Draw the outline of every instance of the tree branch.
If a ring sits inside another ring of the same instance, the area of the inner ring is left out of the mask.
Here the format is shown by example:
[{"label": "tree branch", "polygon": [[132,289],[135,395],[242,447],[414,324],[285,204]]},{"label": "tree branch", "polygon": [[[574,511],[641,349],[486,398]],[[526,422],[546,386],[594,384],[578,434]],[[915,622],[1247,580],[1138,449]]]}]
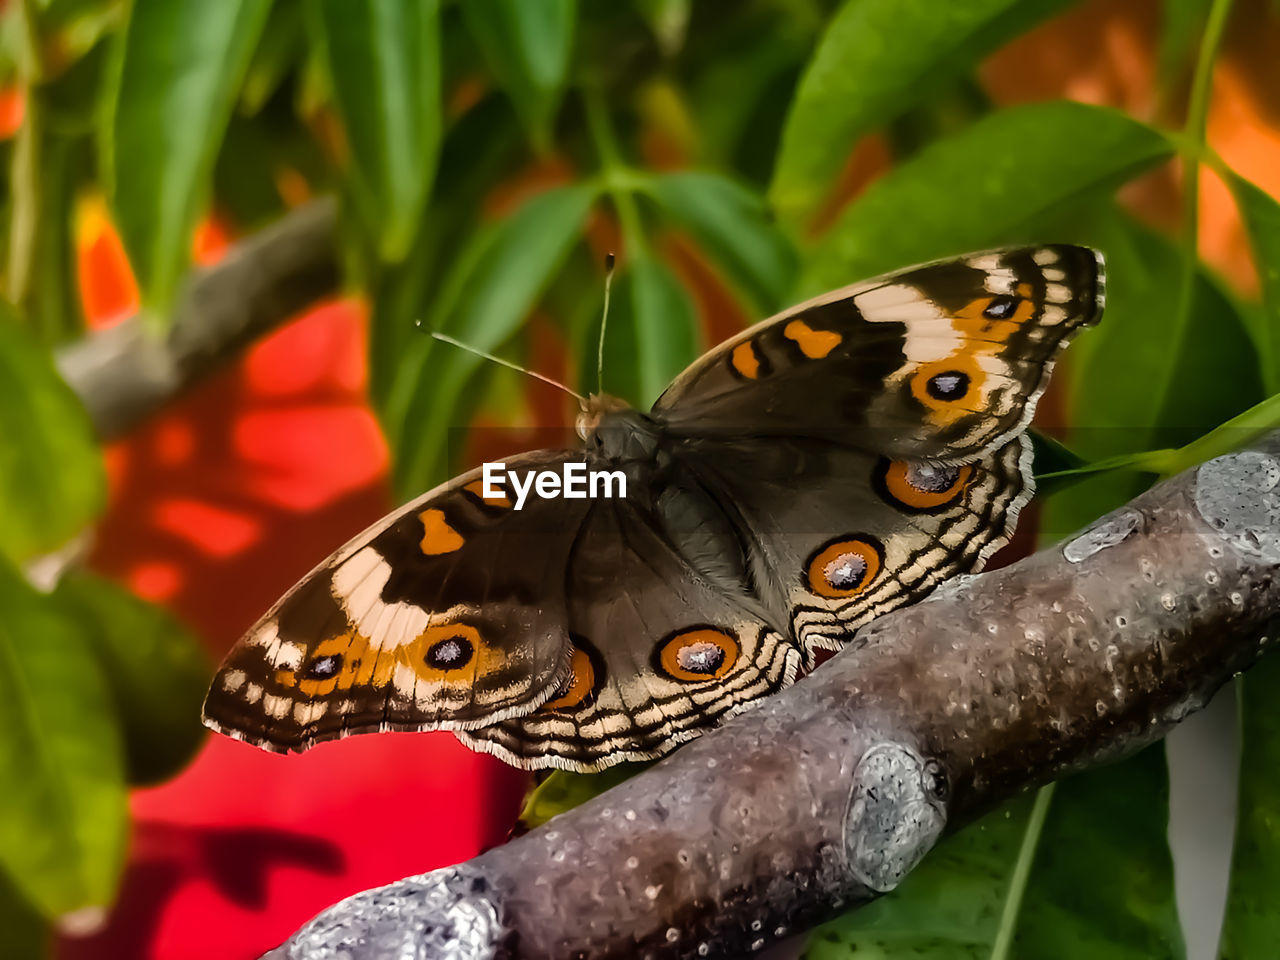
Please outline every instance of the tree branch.
[{"label": "tree branch", "polygon": [[802,682],[607,793],[476,859],[356,895],[323,912],[267,957],[277,960],[384,960],[392,958],[740,957],[891,890],[940,837],[1010,797],[1079,767],[1116,759],[1154,740],[1203,704],[1225,680],[1252,663],[1267,644],[1280,599],[1280,443],[1278,431],[1250,450],[1218,458],[1158,486],[1069,541],[1002,570],[953,582],[920,604],[889,614],[860,631],[848,648]]},{"label": "tree branch", "polygon": [[339,288],[340,272],[337,249],[337,208],[330,197],[300,206],[273,225],[235,245],[216,266],[192,273],[180,294],[167,335],[160,339],[146,330],[138,315],[91,335],[61,350],[57,361],[62,374],[83,401],[99,436],[106,440],[120,436],[266,331]]}]

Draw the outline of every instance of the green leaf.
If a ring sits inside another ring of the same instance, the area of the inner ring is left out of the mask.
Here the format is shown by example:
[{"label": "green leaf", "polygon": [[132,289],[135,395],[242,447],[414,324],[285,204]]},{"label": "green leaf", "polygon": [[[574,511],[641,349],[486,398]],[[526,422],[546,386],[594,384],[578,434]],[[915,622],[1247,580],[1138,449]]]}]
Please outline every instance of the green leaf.
[{"label": "green leaf", "polygon": [[33,246],[32,276],[27,296],[17,305],[40,331],[46,343],[65,342],[82,334],[84,329],[76,268],[76,254],[73,230],[75,201],[85,177],[84,141],[56,135],[43,136],[40,148],[38,215]]},{"label": "green leaf", "polygon": [[[987,53],[1070,4],[1072,0],[969,0],[963,3],[939,3],[934,0],[848,0],[831,19],[798,87],[784,131],[768,199],[783,219],[796,233],[821,205],[859,138],[889,121],[972,68]],[[1010,146],[1007,141],[992,141],[1001,145],[990,153],[994,159]],[[954,190],[959,180],[945,185]]]},{"label": "green leaf", "polygon": [[1270,960],[1280,940],[1280,817],[1280,712],[1276,708],[1276,698],[1280,691],[1280,657],[1271,654],[1244,675],[1239,685],[1241,746],[1238,812],[1225,917],[1219,955],[1222,960]]},{"label": "green leaf", "polygon": [[577,0],[469,0],[461,6],[469,29],[483,53],[489,68],[498,83],[511,99],[534,144],[545,150],[551,141],[551,128],[566,83],[572,53],[577,7]]},{"label": "green leaf", "polygon": [[105,678],[95,658],[91,642],[76,623],[61,611],[52,597],[34,592],[9,566],[0,566],[0,717],[0,784],[0,864],[23,895],[49,920],[89,908],[105,909],[112,902],[123,858],[127,821],[124,769],[119,727]]},{"label": "green leaf", "polygon": [[371,396],[382,417],[393,449],[398,449],[398,421],[385,415],[389,396],[407,385],[396,374],[405,357],[425,348],[423,332],[415,327],[415,322],[429,315],[441,280],[469,244],[461,241],[483,217],[483,201],[493,184],[525,159],[523,139],[503,98],[491,95],[461,116],[451,127],[442,146],[429,215],[422,223],[408,257],[401,263],[385,268],[373,293],[369,352]]},{"label": "green leaf", "polygon": [[770,218],[762,200],[751,191],[723,175],[701,172],[681,172],[645,178],[641,186],[659,205],[670,220],[688,230],[724,271],[735,287],[747,297],[752,308],[763,317],[783,307],[793,285],[796,269],[796,252]]},{"label": "green leaf", "polygon": [[1185,77],[1192,65],[1207,19],[1212,0],[1161,0],[1161,24],[1157,56],[1157,74],[1162,85],[1167,86]]},{"label": "green leaf", "polygon": [[1096,192],[1111,188],[1171,155],[1173,147],[1162,134],[1118,111],[1071,102],[1047,102],[995,111],[959,133],[930,145],[877,181],[849,206],[815,248],[800,286],[806,293],[819,292],[877,273],[921,261],[1021,239],[1044,239],[1035,234],[1044,219]]},{"label": "green leaf", "polygon": [[652,765],[653,761],[640,763],[621,763],[598,773],[583,774],[557,769],[528,793],[519,817],[519,824],[528,831],[540,826],[554,817],[583,803],[623,782]]},{"label": "green leaf", "polygon": [[246,73],[240,96],[241,108],[249,115],[257,114],[281,86],[290,72],[301,63],[304,54],[305,30],[303,0],[275,0]]},{"label": "green leaf", "polygon": [[621,314],[619,328],[610,328],[606,334],[618,344],[625,345],[636,371],[636,397],[630,397],[641,410],[654,402],[676,376],[695,360],[700,352],[700,335],[698,319],[694,306],[681,284],[662,262],[649,256],[642,256],[633,261],[629,270],[628,287],[630,314]]},{"label": "green leaf", "polygon": [[189,259],[193,231],[209,194],[215,157],[234,104],[236,94],[270,7],[270,0],[219,0],[215,3],[173,3],[168,0],[134,0],[116,50],[102,145],[108,187],[117,224],[148,309],[161,316],[171,303]]},{"label": "green leaf", "polygon": [[[445,332],[481,350],[493,352],[516,333],[574,243],[579,240],[596,190],[585,185],[552,189],[533,198],[503,222],[479,233],[457,264],[427,320],[429,327]],[[440,479],[447,461],[449,428],[465,426],[468,411],[458,405],[458,397],[485,361],[459,349],[424,338],[409,349],[395,371],[395,382],[385,405],[390,434],[400,439],[395,468],[397,489],[404,497]]]},{"label": "green leaf", "polygon": [[774,169],[773,151],[780,138],[802,67],[811,53],[816,35],[825,18],[815,7],[806,17],[794,16],[795,9],[761,5],[742,5],[740,18],[727,21],[725,31],[695,30],[690,36],[684,58],[698,68],[687,81],[687,96],[691,111],[697,118],[698,155],[706,160],[731,169],[756,184],[766,184]]},{"label": "green leaf", "polygon": [[105,474],[87,415],[79,401],[55,371],[50,355],[23,330],[10,310],[0,305],[0,465],[0,501],[6,505],[0,512],[0,556],[21,562],[61,546],[94,519],[105,501]]},{"label": "green leaf", "polygon": [[1230,452],[1256,439],[1264,434],[1280,427],[1280,392],[1260,402],[1180,448],[1167,452],[1167,464],[1162,465],[1161,473],[1171,475]]},{"label": "green leaf", "polygon": [[325,55],[332,91],[343,123],[350,152],[350,188],[355,204],[384,261],[398,262],[408,253],[422,216],[435,171],[441,131],[441,59],[437,0],[408,3],[373,2],[356,4],[345,0],[314,0],[316,38]]},{"label": "green leaf", "polygon": [[135,784],[153,783],[170,777],[185,766],[204,739],[205,732],[200,720],[201,706],[214,668],[195,636],[162,609],[105,580],[82,572],[63,577],[54,596],[80,625],[104,671],[123,730],[129,782]]},{"label": "green leaf", "polygon": [[[1181,342],[1171,342],[1167,323],[1179,304],[1181,272],[1186,268],[1182,253],[1170,240],[1113,211],[1107,211],[1090,226],[1084,238],[1104,250],[1108,265],[1107,305],[1101,322],[1070,349],[1068,421],[1073,425],[1067,441],[1090,461],[1191,444],[1262,400],[1263,392],[1243,320],[1235,306],[1202,270],[1196,278],[1189,320]],[[1081,482],[1062,496],[1048,499],[1041,514],[1043,535],[1050,539],[1069,533],[1129,499],[1148,482],[1131,474],[1106,476]],[[1171,379],[1178,385],[1164,404],[1150,386]],[[1229,430],[1248,430],[1251,420],[1230,424]]]},{"label": "green leaf", "polygon": [[23,900],[17,890],[4,874],[0,871],[0,930],[4,930],[5,957],[9,960],[46,960],[50,955],[50,940],[48,927],[30,905]]},{"label": "green leaf", "polygon": [[648,24],[664,54],[669,57],[678,53],[684,43],[690,18],[692,0],[635,0],[637,10]]},{"label": "green leaf", "polygon": [[1254,339],[1260,359],[1264,382],[1269,392],[1280,392],[1280,204],[1268,194],[1244,178],[1234,175],[1227,178],[1248,233],[1261,286],[1264,309],[1263,321],[1254,331]]},{"label": "green leaf", "polygon": [[[811,933],[805,960],[1009,960],[1182,960],[1184,950],[1175,906],[1172,863],[1166,839],[1168,791],[1163,748],[1157,745],[1118,765],[1068,778],[1032,797],[1027,795],[941,842],[894,892]],[[1116,796],[1141,798],[1141,802],[1117,803]]]}]

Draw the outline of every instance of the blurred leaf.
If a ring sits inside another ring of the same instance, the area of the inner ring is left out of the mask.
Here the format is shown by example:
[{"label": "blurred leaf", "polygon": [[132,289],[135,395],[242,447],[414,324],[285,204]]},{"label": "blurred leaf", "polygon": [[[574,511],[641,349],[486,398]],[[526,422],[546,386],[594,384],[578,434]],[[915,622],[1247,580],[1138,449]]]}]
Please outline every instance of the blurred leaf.
[{"label": "blurred leaf", "polygon": [[[1035,429],[1030,429],[1028,435],[1032,442],[1033,454],[1033,471],[1035,478],[1037,493],[1044,497],[1065,488],[1076,482],[1076,478],[1067,472],[1088,469],[1089,463],[1063,443]],[[1055,476],[1066,472],[1067,476]]]},{"label": "blurred leaf", "polygon": [[469,28],[482,52],[495,79],[511,99],[535,145],[544,150],[550,146],[552,125],[567,79],[572,52],[578,0],[469,0],[461,6]]},{"label": "blurred leaf", "polygon": [[1180,448],[1169,452],[1167,464],[1162,466],[1161,473],[1170,475],[1230,452],[1270,431],[1280,427],[1280,392],[1260,402]]},{"label": "blurred leaf", "polygon": [[975,76],[968,74],[941,84],[931,98],[913,106],[890,122],[883,133],[891,158],[900,162],[934,141],[957,133],[993,109],[993,102]]},{"label": "blurred leaf", "polygon": [[[847,0],[832,18],[801,80],[783,134],[768,199],[786,223],[797,232],[822,203],[858,139],[929,96],[936,87],[967,72],[985,55],[1038,22],[1070,5],[1071,0],[970,0],[964,3],[939,3],[934,0]],[[1008,141],[993,141],[1007,148]]]},{"label": "blurred leaf", "polygon": [[518,819],[522,828],[530,830],[542,825],[555,816],[574,808],[625,781],[650,766],[652,762],[618,764],[598,773],[583,774],[560,770],[553,771],[527,795]]},{"label": "blurred leaf", "polygon": [[1173,865],[1167,838],[1169,791],[1164,744],[1158,743],[1125,761],[1066,778],[1055,789],[1023,901],[1012,952],[1030,960],[1078,960],[1183,960],[1185,952],[1175,899]]},{"label": "blurred leaf", "polygon": [[449,130],[443,144],[428,217],[423,221],[407,259],[383,270],[373,294],[369,354],[370,391],[393,449],[399,447],[397,432],[402,422],[386,415],[388,399],[397,389],[406,385],[397,372],[403,362],[416,367],[431,344],[414,322],[427,316],[442,276],[469,245],[464,241],[472,227],[483,220],[482,203],[492,185],[525,159],[523,139],[505,100],[493,94],[462,115]]},{"label": "blurred leaf", "polygon": [[[1197,277],[1189,320],[1182,343],[1169,341],[1169,319],[1177,308],[1184,257],[1172,241],[1110,210],[1097,218],[1086,235],[1107,255],[1107,304],[1100,326],[1080,337],[1069,353],[1069,444],[1090,460],[1187,445],[1262,400],[1263,393],[1250,342],[1236,307],[1203,272]],[[1042,533],[1050,539],[1065,535],[1128,500],[1148,483],[1140,476],[1117,474],[1087,480],[1045,503],[1041,516]],[[1171,370],[1177,386],[1164,406],[1149,385],[1166,381]]]},{"label": "blurred leaf", "polygon": [[15,305],[39,333],[46,344],[54,345],[81,335],[84,329],[76,265],[76,253],[73,233],[75,202],[85,174],[84,141],[46,132],[40,139],[36,157],[39,167],[36,186],[34,235],[31,239],[30,273],[25,291],[10,289],[19,295]]},{"label": "blurred leaf", "polygon": [[1280,392],[1280,204],[1267,193],[1242,177],[1232,176],[1227,179],[1250,239],[1254,260],[1261,285],[1264,309],[1262,322],[1253,333],[1265,384],[1269,392]]},{"label": "blurred leaf", "polygon": [[1085,467],[1089,463],[1060,441],[1035,429],[1031,429],[1028,434],[1032,442],[1034,457],[1034,468],[1036,474],[1055,472]]},{"label": "blurred leaf", "polygon": [[1029,236],[1042,218],[1095,192],[1111,188],[1171,155],[1173,147],[1163,135],[1118,111],[1071,102],[1049,102],[1009,108],[988,115],[957,134],[931,144],[869,186],[843,213],[816,247],[800,282],[803,293],[819,292],[887,270],[938,257],[981,248]]},{"label": "blurred leaf", "polygon": [[59,547],[93,520],[106,500],[104,470],[87,415],[76,397],[56,373],[49,353],[29,337],[10,310],[0,304],[0,438],[0,501],[6,505],[0,512],[0,556],[19,562]]},{"label": "blurred leaf", "polygon": [[643,189],[659,203],[669,220],[689,230],[707,254],[719,264],[735,287],[747,297],[752,308],[761,316],[771,314],[783,306],[793,287],[796,270],[795,250],[772,221],[761,199],[755,194],[723,175],[699,172],[682,172],[661,175],[643,180]]},{"label": "blurred leaf", "polygon": [[84,908],[106,908],[113,900],[124,853],[127,817],[120,732],[108,688],[89,641],[75,622],[63,614],[52,597],[34,592],[7,564],[0,569],[0,720],[0,784],[0,862],[22,894],[50,920]]},{"label": "blurred leaf", "polygon": [[1220,960],[1270,960],[1280,942],[1280,864],[1280,713],[1275,706],[1280,689],[1280,656],[1266,656],[1241,679],[1239,687],[1241,748],[1238,811],[1227,902],[1219,954]]},{"label": "blurred leaf", "polygon": [[47,926],[29,904],[23,900],[14,886],[4,874],[0,871],[0,928],[3,932],[6,960],[46,960],[50,956],[49,947],[50,939]]},{"label": "blurred leaf", "polygon": [[215,3],[173,3],[168,0],[135,0],[117,46],[103,139],[104,166],[116,220],[146,306],[157,316],[167,311],[189,259],[194,227],[207,202],[217,150],[232,110],[237,88],[247,67],[270,5],[270,0],[219,0]]},{"label": "blurred leaf", "polygon": [[302,62],[305,39],[305,29],[302,0],[274,0],[249,66],[240,93],[240,102],[244,111],[250,115],[257,114],[281,86],[288,74]]},{"label": "blurred leaf", "polygon": [[[642,410],[652,404],[676,376],[695,360],[700,352],[700,334],[698,318],[693,304],[683,287],[665,264],[651,256],[641,256],[632,261],[628,273],[629,315],[621,313],[619,327],[614,327],[611,318],[607,336],[625,347],[636,372],[636,395],[626,397]],[[606,383],[610,369],[605,366]]]},{"label": "blurred leaf", "polygon": [[669,57],[675,55],[683,45],[690,18],[691,0],[635,0],[637,10],[647,22],[664,54]]},{"label": "blurred leaf", "polygon": [[773,171],[773,151],[778,143],[802,67],[812,50],[815,33],[821,25],[816,16],[800,18],[787,11],[772,11],[760,5],[742,8],[742,18],[729,20],[716,30],[692,28],[683,57],[696,69],[688,82],[688,94],[696,120],[702,159],[729,167],[754,183],[766,183]]},{"label": "blurred leaf", "polygon": [[[587,186],[565,186],[535,196],[504,221],[479,233],[459,260],[427,319],[429,327],[445,332],[481,350],[494,351],[519,329],[572,245],[579,240],[596,190]],[[396,490],[403,496],[422,490],[441,478],[448,456],[447,444],[450,428],[465,426],[468,410],[458,408],[457,397],[484,361],[459,349],[424,338],[421,346],[405,356],[398,368],[386,411],[391,435],[402,438],[395,466]]]},{"label": "blurred leaf", "polygon": [[153,783],[174,775],[189,761],[203,740],[205,731],[200,721],[201,707],[214,666],[195,637],[164,610],[103,579],[82,572],[64,576],[54,596],[74,617],[90,642],[105,675],[122,725],[129,782],[135,784]]},{"label": "blurred leaf", "polygon": [[[1035,797],[1025,796],[944,840],[892,893],[810,933],[806,960],[961,960],[1080,960],[1181,960],[1185,954],[1174,900],[1173,867],[1166,839],[1168,791],[1163,747],[1157,745],[1122,763],[1065,779]],[[1141,802],[1116,803],[1116,797],[1141,798]]]},{"label": "blurred leaf", "polygon": [[1161,0],[1161,25],[1157,55],[1157,74],[1161,84],[1168,84],[1174,81],[1190,67],[1207,19],[1212,0]]},{"label": "blurred leaf", "polygon": [[[1098,220],[1091,233],[1107,258],[1107,307],[1101,323],[1076,345],[1071,368],[1071,421],[1075,426],[1071,445],[1090,458],[1186,444],[1263,399],[1252,347],[1238,311],[1203,271],[1198,276],[1184,342],[1171,344],[1166,330],[1179,297],[1179,284],[1172,281],[1184,268],[1183,256],[1173,242],[1121,215],[1114,214]],[[1171,366],[1178,386],[1163,409],[1150,384],[1163,382]]]},{"label": "blurred leaf", "polygon": [[344,127],[351,156],[350,187],[355,204],[383,259],[394,263],[406,257],[421,219],[435,171],[441,131],[441,93],[438,0],[409,3],[353,3],[348,0],[314,0],[316,34],[326,56],[329,80]]}]

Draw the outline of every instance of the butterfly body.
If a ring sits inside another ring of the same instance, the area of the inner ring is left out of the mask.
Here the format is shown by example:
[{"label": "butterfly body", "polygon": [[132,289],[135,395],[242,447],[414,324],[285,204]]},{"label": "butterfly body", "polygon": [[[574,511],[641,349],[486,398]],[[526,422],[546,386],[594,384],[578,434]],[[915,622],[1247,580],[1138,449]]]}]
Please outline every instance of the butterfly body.
[{"label": "butterfly body", "polygon": [[789,684],[819,649],[839,649],[862,623],[923,596],[948,577],[977,569],[1008,536],[1032,485],[1025,430],[1055,354],[1075,330],[1097,320],[1102,298],[1101,258],[1083,247],[1048,246],[981,253],[915,268],[819,297],[745,331],[697,360],[646,413],[604,394],[588,398],[578,421],[581,448],[530,452],[502,463],[507,475],[530,477],[582,464],[588,474],[622,478],[610,494],[570,496],[568,484],[540,486],[524,500],[474,470],[420,497],[337,551],[280,601],[230,653],[205,702],[206,724],[268,749],[288,751],[365,730],[450,728],[464,743],[522,766],[587,770],[660,754]]}]

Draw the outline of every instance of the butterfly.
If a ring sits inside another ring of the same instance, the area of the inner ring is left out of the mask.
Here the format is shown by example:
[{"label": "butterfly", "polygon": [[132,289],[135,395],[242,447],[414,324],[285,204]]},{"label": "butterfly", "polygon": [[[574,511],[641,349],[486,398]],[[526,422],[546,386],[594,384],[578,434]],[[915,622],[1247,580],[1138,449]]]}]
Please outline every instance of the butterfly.
[{"label": "butterfly", "polygon": [[819,651],[840,649],[869,620],[922,598],[947,578],[976,570],[1007,538],[1034,488],[1026,429],[1059,349],[1081,328],[1099,320],[1104,297],[1103,258],[1088,247],[1049,245],[983,252],[921,265],[819,296],[752,327],[701,356],[670,385],[647,413],[601,393],[585,399],[578,423],[581,448],[530,452],[456,478],[402,507],[339,549],[286,594],[231,650],[206,696],[203,721],[213,729],[272,751],[287,752],[364,731],[449,729],[466,745],[521,767],[586,771],[660,755],[792,683]]}]

